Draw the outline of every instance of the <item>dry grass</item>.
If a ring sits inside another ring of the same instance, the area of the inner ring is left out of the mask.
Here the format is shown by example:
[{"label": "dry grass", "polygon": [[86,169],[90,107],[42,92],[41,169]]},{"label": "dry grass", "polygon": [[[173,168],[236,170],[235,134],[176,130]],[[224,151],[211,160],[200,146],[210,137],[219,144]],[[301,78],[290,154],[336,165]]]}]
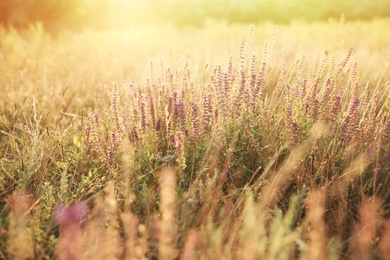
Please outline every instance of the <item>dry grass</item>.
[{"label": "dry grass", "polygon": [[[10,68],[4,70],[4,86],[8,93],[3,95],[0,131],[1,165],[0,189],[3,199],[0,214],[0,257],[20,259],[247,259],[322,259],[386,257],[389,253],[389,161],[390,131],[389,74],[384,65],[387,39],[377,27],[389,23],[386,19],[366,24],[334,23],[311,25],[322,34],[315,34],[309,25],[301,24],[279,29],[282,33],[278,36],[274,30],[250,29],[246,40],[241,43],[243,29],[232,26],[228,32],[238,34],[222,51],[213,38],[227,31],[223,24],[214,24],[215,32],[203,31],[210,46],[198,46],[185,37],[191,34],[183,29],[184,36],[178,49],[166,59],[176,66],[152,62],[145,68],[139,60],[131,61],[131,57],[147,58],[141,43],[150,44],[152,58],[167,54],[167,48],[137,39],[142,33],[133,31],[132,49],[128,52],[114,50],[112,41],[123,47],[129,40],[118,32],[89,32],[52,39],[38,29],[28,32],[2,31],[1,55]],[[333,45],[327,36],[336,34],[335,29],[356,36],[354,48]],[[358,29],[369,28],[378,40],[376,47],[369,39],[362,48]],[[2,51],[13,46],[3,39],[23,45],[33,37],[37,37],[24,52],[14,50],[9,53]],[[160,44],[175,45],[169,36],[180,38],[175,30],[164,28],[165,37]],[[180,63],[191,46],[196,55]],[[39,66],[29,64],[25,57],[42,60]],[[109,59],[109,55],[125,58],[123,62]],[[365,62],[368,50],[373,53],[369,63]],[[305,57],[296,53],[306,47]],[[265,41],[260,51],[258,37]],[[329,51],[318,50],[329,43]],[[301,36],[305,31],[314,38]],[[324,42],[312,39],[324,36]],[[113,79],[119,83],[105,84]],[[103,41],[95,47],[97,38]]]}]

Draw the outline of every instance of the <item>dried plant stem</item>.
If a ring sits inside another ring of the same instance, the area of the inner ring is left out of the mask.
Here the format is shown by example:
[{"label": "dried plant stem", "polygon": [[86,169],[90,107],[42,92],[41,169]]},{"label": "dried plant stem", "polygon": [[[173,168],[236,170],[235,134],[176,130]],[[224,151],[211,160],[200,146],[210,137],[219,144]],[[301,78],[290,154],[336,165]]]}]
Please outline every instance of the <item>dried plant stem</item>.
[{"label": "dried plant stem", "polygon": [[176,172],[171,168],[168,167],[163,169],[160,173],[160,194],[161,200],[160,205],[161,219],[160,230],[161,234],[159,244],[159,259],[174,259],[178,254],[175,243],[177,235],[176,218]]},{"label": "dried plant stem", "polygon": [[327,231],[326,226],[324,221],[325,205],[325,198],[326,194],[324,188],[310,193],[309,194],[306,200],[306,206],[308,211],[307,215],[307,219],[310,223],[309,238],[309,259],[328,259],[327,236]]}]

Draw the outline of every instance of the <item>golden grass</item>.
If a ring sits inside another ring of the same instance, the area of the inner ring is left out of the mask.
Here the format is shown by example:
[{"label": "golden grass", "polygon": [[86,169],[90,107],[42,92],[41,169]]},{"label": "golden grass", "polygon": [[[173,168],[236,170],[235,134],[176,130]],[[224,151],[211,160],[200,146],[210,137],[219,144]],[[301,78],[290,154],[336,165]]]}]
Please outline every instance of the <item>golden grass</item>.
[{"label": "golden grass", "polygon": [[336,22],[282,26],[275,30],[271,25],[260,25],[247,31],[246,27],[215,23],[201,29],[148,28],[101,32],[88,31],[51,38],[36,26],[27,31],[0,29],[0,49],[4,90],[1,95],[0,153],[0,189],[3,200],[0,205],[0,257],[20,259],[252,259],[322,259],[386,257],[389,252],[389,160],[390,114],[388,55],[390,38],[379,29],[390,21],[383,19],[370,22]]}]

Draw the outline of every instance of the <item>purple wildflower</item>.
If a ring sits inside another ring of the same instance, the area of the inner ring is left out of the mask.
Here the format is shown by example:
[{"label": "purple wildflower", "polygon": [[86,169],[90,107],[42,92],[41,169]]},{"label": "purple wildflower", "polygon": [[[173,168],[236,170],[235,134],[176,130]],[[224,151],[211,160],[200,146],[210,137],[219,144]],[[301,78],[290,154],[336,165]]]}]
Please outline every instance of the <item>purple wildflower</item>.
[{"label": "purple wildflower", "polygon": [[190,105],[191,106],[192,118],[194,121],[199,115],[199,105],[197,103],[191,102]]},{"label": "purple wildflower", "polygon": [[186,123],[185,112],[184,104],[183,100],[177,100],[174,105],[174,118],[176,122],[178,122],[181,128],[184,128]]},{"label": "purple wildflower", "polygon": [[192,136],[193,140],[197,140],[199,133],[199,119],[197,118],[193,120],[192,123]]},{"label": "purple wildflower", "polygon": [[61,206],[56,209],[54,213],[54,217],[57,223],[61,226],[67,226],[71,224],[75,224],[79,223],[84,220],[89,212],[89,208],[84,202],[80,202],[75,204],[68,207]]},{"label": "purple wildflower", "polygon": [[212,98],[211,94],[207,94],[204,96],[203,107],[203,123],[205,131],[207,132],[210,125],[212,124],[213,116]]},{"label": "purple wildflower", "polygon": [[161,129],[162,120],[163,119],[159,118],[156,123],[155,128],[156,131],[160,131]]},{"label": "purple wildflower", "polygon": [[336,119],[339,112],[342,99],[343,98],[339,95],[335,95],[337,96],[334,96],[332,106],[328,115],[327,119],[331,122],[335,122]]},{"label": "purple wildflower", "polygon": [[130,136],[129,134],[130,140],[130,141],[134,143],[135,142],[139,139],[139,136],[138,135],[136,126],[133,126],[131,129]]},{"label": "purple wildflower", "polygon": [[141,102],[140,104],[141,118],[141,129],[143,133],[146,131],[146,125],[147,127],[146,118],[146,107],[145,109],[146,105],[145,102]]}]

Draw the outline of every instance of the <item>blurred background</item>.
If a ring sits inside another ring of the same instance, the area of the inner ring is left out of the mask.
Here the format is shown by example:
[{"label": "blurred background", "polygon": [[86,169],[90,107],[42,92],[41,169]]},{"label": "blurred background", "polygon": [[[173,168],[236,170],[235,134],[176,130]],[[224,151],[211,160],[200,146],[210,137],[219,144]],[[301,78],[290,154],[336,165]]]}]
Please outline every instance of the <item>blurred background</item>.
[{"label": "blurred background", "polygon": [[256,23],[268,21],[278,24],[285,24],[296,20],[310,22],[343,17],[348,20],[366,20],[390,15],[390,0],[270,0],[0,0],[0,21],[2,25],[20,28],[26,27],[33,23],[41,22],[46,30],[53,33],[65,30],[79,30],[85,28],[103,29],[133,26],[165,24],[180,27],[204,27],[208,20],[215,20],[222,21],[228,24],[237,23]]}]

